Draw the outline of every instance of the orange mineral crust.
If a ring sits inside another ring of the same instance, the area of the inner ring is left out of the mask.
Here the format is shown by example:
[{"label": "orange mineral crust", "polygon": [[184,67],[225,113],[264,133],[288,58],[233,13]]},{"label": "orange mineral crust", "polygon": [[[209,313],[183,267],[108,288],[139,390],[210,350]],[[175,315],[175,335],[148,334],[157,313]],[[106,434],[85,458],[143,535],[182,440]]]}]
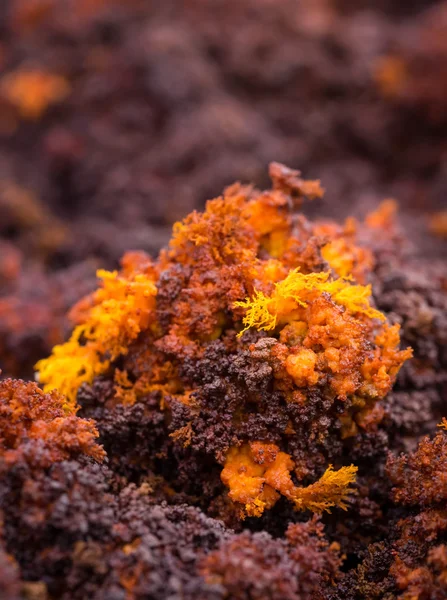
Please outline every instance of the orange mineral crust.
[{"label": "orange mineral crust", "polygon": [[68,409],[64,398],[55,391],[45,395],[34,383],[26,383],[19,380],[8,379],[0,381],[0,452],[4,465],[25,460],[40,466],[48,466],[79,454],[89,456],[101,462],[105,455],[104,451],[96,442],[98,432],[93,421],[76,417],[74,411]]},{"label": "orange mineral crust", "polygon": [[[384,314],[374,306],[371,280],[374,257],[371,249],[362,246],[361,236],[390,237],[389,218],[369,217],[371,224],[350,221],[341,228],[331,222],[310,223],[299,211],[304,200],[323,196],[319,182],[303,180],[298,172],[275,163],[270,168],[273,189],[262,192],[250,186],[236,184],[226,189],[223,196],[208,202],[204,213],[193,213],[174,226],[172,241],[155,262],[138,252],[125,254],[120,272],[99,271],[100,288],[75,306],[70,314],[76,326],[68,342],[55,347],[51,356],[36,364],[38,380],[47,392],[55,388],[65,394],[69,407],[76,407],[77,398],[101,380],[107,388],[106,406],[138,406],[153,417],[154,406],[168,428],[174,453],[191,455],[191,464],[203,453],[224,468],[221,478],[238,515],[261,516],[282,494],[299,510],[324,511],[335,505],[345,508],[357,468],[341,463],[343,442],[362,432],[375,432],[384,415],[383,400],[391,389],[401,366],[411,355],[411,349],[400,350],[399,324],[391,325]],[[272,456],[261,466],[253,452],[265,444]]]},{"label": "orange mineral crust", "polygon": [[354,490],[348,486],[355,480],[356,466],[344,467],[335,472],[330,465],[319,481],[305,488],[299,488],[294,485],[290,475],[294,465],[289,455],[280,451],[276,445],[254,442],[247,446],[231,449],[227,456],[224,469],[221,476],[222,480],[230,489],[229,498],[245,505],[245,513],[250,516],[260,516],[266,508],[271,508],[276,502],[281,494],[294,502],[297,510],[304,510],[309,509],[319,513],[327,511],[334,505],[346,509],[345,501],[349,493]]}]

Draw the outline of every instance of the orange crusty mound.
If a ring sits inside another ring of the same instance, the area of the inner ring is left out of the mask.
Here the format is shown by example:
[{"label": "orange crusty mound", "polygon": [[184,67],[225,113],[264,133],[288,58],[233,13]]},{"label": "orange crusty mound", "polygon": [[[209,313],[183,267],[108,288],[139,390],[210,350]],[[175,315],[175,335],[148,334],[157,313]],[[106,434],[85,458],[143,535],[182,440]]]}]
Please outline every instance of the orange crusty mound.
[{"label": "orange crusty mound", "polygon": [[0,456],[5,466],[18,462],[25,451],[30,461],[41,467],[48,467],[55,463],[83,454],[101,462],[106,453],[96,442],[98,434],[94,421],[78,418],[72,410],[67,410],[64,398],[55,390],[46,394],[39,389],[35,383],[12,379],[0,380]]},{"label": "orange crusty mound", "polygon": [[[387,203],[363,224],[350,219],[342,226],[332,222],[310,222],[298,211],[304,199],[321,198],[323,191],[318,181],[304,181],[297,172],[275,163],[270,166],[272,189],[264,192],[238,183],[226,189],[223,196],[208,202],[204,213],[194,212],[175,226],[169,247],[154,261],[140,251],[125,254],[120,272],[99,271],[100,288],[73,308],[71,315],[75,325],[71,338],[64,344],[55,347],[51,356],[37,363],[38,378],[46,392],[57,388],[67,399],[66,411],[75,411],[78,392],[93,384],[98,377],[114,382],[114,392],[106,401],[111,405],[145,403],[156,393],[159,409],[172,426],[171,443],[192,453],[205,451],[222,465],[222,479],[241,516],[260,515],[283,495],[298,508],[320,512],[338,506],[344,509],[357,469],[352,465],[330,466],[341,461],[328,450],[331,438],[339,444],[362,431],[374,431],[384,415],[381,401],[391,389],[402,363],[411,356],[411,349],[400,350],[399,325],[392,325],[374,306],[369,278],[374,265],[374,252],[360,240],[388,235],[393,206]],[[208,374],[215,373],[214,388],[202,371],[205,360]],[[219,434],[215,432],[219,419],[226,424]]]}]

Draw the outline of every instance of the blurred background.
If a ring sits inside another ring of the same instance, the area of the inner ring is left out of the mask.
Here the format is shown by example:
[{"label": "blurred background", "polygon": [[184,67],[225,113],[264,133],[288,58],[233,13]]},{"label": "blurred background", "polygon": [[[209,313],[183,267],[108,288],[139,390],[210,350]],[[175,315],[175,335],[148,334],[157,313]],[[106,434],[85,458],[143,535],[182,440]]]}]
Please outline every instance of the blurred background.
[{"label": "blurred background", "polygon": [[[236,180],[268,186],[267,165],[272,159],[301,170],[304,177],[321,179],[326,191],[325,200],[308,206],[307,214],[341,219],[350,214],[360,217],[390,195],[399,201],[403,222],[430,235],[446,236],[447,148],[447,1],[409,0],[1,0],[0,5],[0,368],[5,374],[32,376],[32,364],[67,334],[66,309],[95,286],[95,270],[99,265],[114,268],[125,250],[139,248],[154,254],[169,238],[171,225]],[[420,240],[421,251],[431,247],[429,243]]]}]

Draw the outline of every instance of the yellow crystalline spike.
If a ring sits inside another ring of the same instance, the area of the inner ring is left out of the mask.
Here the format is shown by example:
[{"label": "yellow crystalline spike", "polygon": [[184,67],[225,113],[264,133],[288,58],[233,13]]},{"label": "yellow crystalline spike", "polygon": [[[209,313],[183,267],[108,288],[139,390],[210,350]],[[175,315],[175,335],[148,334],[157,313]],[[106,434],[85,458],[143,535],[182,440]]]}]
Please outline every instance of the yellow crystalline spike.
[{"label": "yellow crystalline spike", "polygon": [[277,320],[277,316],[275,312],[269,310],[269,307],[272,302],[272,299],[260,292],[256,290],[252,299],[248,298],[244,301],[241,301],[234,303],[234,307],[242,307],[246,312],[243,322],[245,326],[245,328],[239,335],[250,328],[254,327],[259,330],[264,330],[268,331],[275,328]]},{"label": "yellow crystalline spike", "polygon": [[120,275],[115,271],[111,272],[100,270],[97,274],[103,285],[93,294],[93,303],[83,323],[75,328],[69,341],[54,348],[52,354],[49,358],[39,361],[36,365],[39,381],[46,391],[56,388],[65,395],[70,403],[75,405],[77,392],[82,383],[91,383],[95,377],[106,372],[111,362],[127,352],[129,343],[135,339],[141,331],[148,327],[155,305],[156,287],[152,278],[142,273],[132,273],[128,278]]},{"label": "yellow crystalline spike", "polygon": [[355,482],[357,469],[354,465],[347,467],[343,467],[335,472],[330,464],[326,471],[318,481],[304,488],[296,488],[293,493],[292,497],[298,510],[310,510],[317,513],[325,512],[330,512],[330,508],[334,507],[338,507],[344,510],[347,508],[346,501],[349,495],[355,491],[350,486]]},{"label": "yellow crystalline spike", "polygon": [[370,306],[371,286],[353,285],[350,279],[343,279],[329,280],[330,272],[303,274],[297,269],[290,272],[284,280],[275,284],[275,288],[271,296],[267,296],[263,292],[255,291],[254,296],[243,301],[236,302],[233,306],[245,309],[245,316],[243,320],[244,328],[240,335],[249,328],[254,327],[259,330],[273,330],[276,326],[278,317],[284,319],[300,306],[305,307],[310,300],[323,293],[328,293],[334,302],[342,306],[352,314],[361,314],[373,319],[385,320],[384,314]]},{"label": "yellow crystalline spike", "polygon": [[108,367],[108,362],[101,362],[96,350],[89,345],[81,346],[77,339],[80,328],[76,328],[69,342],[54,347],[52,354],[49,358],[40,360],[35,367],[37,369],[39,382],[43,384],[44,391],[49,392],[54,389],[66,396],[69,406],[73,408],[76,404],[76,395],[81,383],[93,381],[94,377],[105,371]]}]

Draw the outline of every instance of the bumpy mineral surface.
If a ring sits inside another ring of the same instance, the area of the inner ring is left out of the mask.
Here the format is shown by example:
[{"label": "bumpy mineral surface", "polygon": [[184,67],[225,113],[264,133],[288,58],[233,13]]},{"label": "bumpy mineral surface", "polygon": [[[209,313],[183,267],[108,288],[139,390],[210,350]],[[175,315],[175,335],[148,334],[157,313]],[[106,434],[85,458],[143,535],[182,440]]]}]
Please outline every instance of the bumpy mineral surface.
[{"label": "bumpy mineral surface", "polygon": [[37,384],[11,379],[0,381],[1,568],[3,597],[65,599],[222,598],[300,600],[444,598],[447,591],[447,439],[445,413],[447,314],[445,265],[413,256],[399,227],[395,203],[388,200],[362,220],[308,220],[301,211],[303,203],[323,196],[320,181],[302,179],[300,173],[277,163],[270,164],[271,189],[261,191],[250,185],[233,184],[200,213],[194,212],[175,225],[169,246],[154,260],[142,251],[124,254],[119,271],[98,270],[99,286],[71,308],[72,334],[36,365]]}]

